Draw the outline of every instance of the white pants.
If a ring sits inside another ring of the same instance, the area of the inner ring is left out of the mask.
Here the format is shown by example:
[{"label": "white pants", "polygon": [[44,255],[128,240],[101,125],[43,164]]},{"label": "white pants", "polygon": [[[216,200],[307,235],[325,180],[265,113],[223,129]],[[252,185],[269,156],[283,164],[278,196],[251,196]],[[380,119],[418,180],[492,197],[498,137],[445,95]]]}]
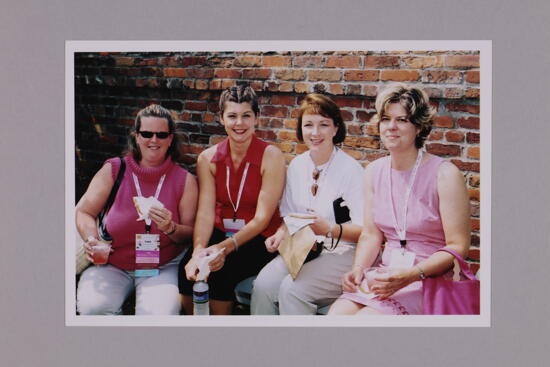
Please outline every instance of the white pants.
[{"label": "white pants", "polygon": [[342,294],[341,282],[343,274],[351,269],[354,253],[354,247],[346,247],[334,252],[323,251],[319,257],[303,265],[296,279],[292,279],[280,254],[262,269],[254,282],[251,303],[251,315],[315,315],[318,308],[331,304],[337,298]]},{"label": "white pants", "polygon": [[93,265],[86,269],[81,275],[77,291],[77,310],[82,315],[115,315],[120,313],[122,305],[129,294],[135,287],[136,293],[136,300],[135,315],[179,315],[181,305],[178,287],[178,265],[182,254],[168,263],[160,267],[160,272],[158,276],[150,277],[134,277],[133,271],[125,271],[109,264],[97,266]]}]

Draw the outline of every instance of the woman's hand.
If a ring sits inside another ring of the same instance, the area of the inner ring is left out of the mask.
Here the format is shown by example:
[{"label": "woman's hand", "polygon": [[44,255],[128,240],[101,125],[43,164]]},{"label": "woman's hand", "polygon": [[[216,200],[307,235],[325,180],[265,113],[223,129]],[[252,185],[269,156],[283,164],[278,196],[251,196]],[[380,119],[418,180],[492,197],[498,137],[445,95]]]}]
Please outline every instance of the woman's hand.
[{"label": "woman's hand", "polygon": [[374,276],[374,280],[378,282],[371,287],[369,289],[381,299],[387,299],[397,291],[403,288],[418,279],[418,271],[414,268],[400,268],[388,269],[388,271]]},{"label": "woman's hand", "polygon": [[324,236],[330,231],[331,231],[332,227],[330,223],[327,220],[320,216],[315,212],[311,212],[311,214],[316,216],[313,223],[309,225],[315,235]]},{"label": "woman's hand", "polygon": [[150,217],[157,226],[158,229],[163,232],[167,232],[173,229],[172,224],[172,212],[166,208],[162,208],[153,206],[150,208],[149,215]]},{"label": "woman's hand", "polygon": [[269,237],[265,240],[265,245],[268,252],[272,253],[278,250],[280,244],[284,237],[284,229],[283,231],[280,227],[276,232],[276,233]]},{"label": "woman's hand", "polygon": [[199,271],[197,263],[198,259],[198,258],[206,256],[206,249],[204,248],[199,248],[201,249],[194,250],[191,258],[188,262],[184,267],[186,275],[186,278],[191,281],[195,281]]},{"label": "woman's hand", "polygon": [[220,251],[219,254],[208,263],[211,272],[213,272],[217,271],[221,269],[225,263],[226,254],[225,253],[225,248],[226,246],[221,242],[219,243],[211,246],[206,249],[206,255],[209,255],[215,252]]},{"label": "woman's hand", "polygon": [[357,291],[357,288],[361,283],[364,277],[364,273],[362,268],[358,267],[354,267],[351,271],[345,273],[342,279],[342,287],[344,292],[353,293]]},{"label": "woman's hand", "polygon": [[[85,241],[83,245],[86,254],[87,260],[94,264],[95,264],[93,258],[93,246],[95,246],[100,243],[101,243],[101,241],[95,238]],[[111,246],[110,251],[110,253],[114,252],[114,250]]]}]

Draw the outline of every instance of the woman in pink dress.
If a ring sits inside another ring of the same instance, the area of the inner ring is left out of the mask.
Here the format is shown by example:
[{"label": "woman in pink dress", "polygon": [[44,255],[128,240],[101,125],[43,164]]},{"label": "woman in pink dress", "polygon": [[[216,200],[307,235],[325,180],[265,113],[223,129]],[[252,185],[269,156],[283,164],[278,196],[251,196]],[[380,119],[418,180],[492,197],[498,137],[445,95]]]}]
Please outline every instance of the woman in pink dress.
[{"label": "woman in pink dress", "polygon": [[[470,240],[469,200],[463,175],[455,165],[422,150],[423,144],[431,129],[434,112],[424,91],[401,84],[392,84],[377,97],[375,118],[378,123],[381,140],[391,154],[368,165],[365,171],[365,202],[364,225],[357,247],[352,269],[344,275],[342,282],[344,293],[331,307],[329,314],[423,314],[421,278],[445,274],[450,277],[454,257],[448,253],[435,251],[444,247],[454,250],[463,256],[467,256]],[[386,242],[378,271],[369,274],[366,269],[374,265],[384,241]]]}]

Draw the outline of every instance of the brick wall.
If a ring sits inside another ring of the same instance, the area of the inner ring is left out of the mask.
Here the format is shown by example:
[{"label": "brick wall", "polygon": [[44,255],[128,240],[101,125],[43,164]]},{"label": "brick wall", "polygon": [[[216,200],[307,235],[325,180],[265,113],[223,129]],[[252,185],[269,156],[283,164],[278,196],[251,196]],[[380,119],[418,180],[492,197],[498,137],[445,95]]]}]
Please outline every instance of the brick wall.
[{"label": "brick wall", "polygon": [[472,246],[469,257],[474,272],[479,267],[480,185],[479,53],[470,51],[382,52],[365,51],[361,52],[259,52],[79,53],[75,54],[76,174],[76,200],[80,198],[92,177],[106,158],[121,154],[136,113],[150,103],[158,103],[171,110],[176,121],[178,134],[182,137],[182,166],[194,172],[197,155],[207,147],[225,138],[224,128],[218,123],[217,102],[221,90],[241,82],[250,83],[260,97],[260,123],[257,129],[257,136],[278,146],[290,161],[297,154],[304,152],[307,148],[295,138],[296,112],[301,97],[307,92],[320,92],[331,96],[341,108],[348,134],[342,148],[364,165],[388,153],[381,146],[376,124],[370,123],[377,93],[386,84],[397,81],[416,85],[426,90],[438,114],[431,134],[426,142],[427,151],[450,159],[465,174],[470,195],[472,231]]}]

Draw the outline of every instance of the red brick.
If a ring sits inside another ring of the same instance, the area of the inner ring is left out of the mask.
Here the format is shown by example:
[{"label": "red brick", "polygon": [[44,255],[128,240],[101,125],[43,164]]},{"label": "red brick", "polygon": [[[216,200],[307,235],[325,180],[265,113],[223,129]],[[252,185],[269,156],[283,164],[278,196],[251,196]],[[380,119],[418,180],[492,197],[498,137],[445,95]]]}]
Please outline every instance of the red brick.
[{"label": "red brick", "polygon": [[280,130],[277,134],[277,138],[278,140],[287,141],[297,141],[296,132],[294,131],[284,130]]},{"label": "red brick", "polygon": [[273,142],[269,144],[271,144],[277,146],[282,152],[287,153],[291,153],[293,150],[293,146],[291,143],[285,142]]},{"label": "red brick", "polygon": [[[209,85],[208,81],[204,80],[199,80],[195,81],[195,88],[198,90],[207,90]],[[222,83],[222,89],[223,87],[223,81]]]},{"label": "red brick", "polygon": [[479,159],[480,157],[480,148],[476,146],[472,147],[468,147],[467,152],[467,157],[470,158],[475,159]]},{"label": "red brick", "polygon": [[475,218],[471,218],[471,227],[473,232],[479,232],[480,228],[480,219]]},{"label": "red brick", "polygon": [[451,55],[445,57],[445,65],[449,67],[464,68],[477,68],[480,66],[479,59],[479,55]]},{"label": "red brick", "polygon": [[227,137],[223,136],[211,136],[209,141],[209,145],[214,145],[219,143],[225,139]]},{"label": "red brick", "polygon": [[470,171],[479,172],[480,170],[480,166],[479,162],[466,162],[456,159],[451,159],[451,162],[457,166],[461,171]]},{"label": "red brick", "polygon": [[268,126],[275,129],[279,129],[284,127],[283,120],[278,118],[270,118],[272,119],[268,119]]},{"label": "red brick", "polygon": [[286,80],[303,80],[305,77],[305,71],[302,69],[280,69],[282,70],[277,70],[275,71],[275,75],[277,79]]},{"label": "red brick", "polygon": [[359,110],[361,111],[356,111],[356,117],[358,121],[366,122],[370,121],[374,114],[374,112],[368,113],[365,111],[363,111]]},{"label": "red brick", "polygon": [[463,117],[458,119],[458,126],[461,127],[469,129],[479,129],[480,123],[480,119],[477,117]]},{"label": "red brick", "polygon": [[344,80],[353,81],[376,81],[379,79],[380,71],[378,70],[349,70],[345,72],[344,76]]},{"label": "red brick", "polygon": [[178,77],[182,78],[187,76],[187,72],[186,69],[182,68],[166,68],[163,70],[165,78],[166,77]]},{"label": "red brick", "polygon": [[479,144],[480,142],[480,134],[478,133],[467,132],[466,139],[468,143]]},{"label": "red brick", "polygon": [[311,84],[309,83],[295,83],[294,87],[294,91],[297,93],[310,93],[311,89]]},{"label": "red brick", "polygon": [[467,256],[469,260],[474,260],[479,261],[480,259],[480,252],[479,248],[470,248],[468,256]]},{"label": "red brick", "polygon": [[480,110],[480,106],[478,105],[465,104],[455,103],[449,103],[445,105],[446,110],[449,111],[467,112],[473,114],[479,114]]},{"label": "red brick", "polygon": [[434,117],[433,122],[434,120],[434,125],[435,127],[448,128],[453,128],[454,126],[454,122],[452,117],[448,115],[439,115]]},{"label": "red brick", "polygon": [[478,202],[470,202],[470,216],[477,217],[481,216],[480,215],[480,203]]},{"label": "red brick", "polygon": [[352,121],[353,119],[353,114],[350,112],[346,110],[341,110],[341,114],[343,121]]},{"label": "red brick", "polygon": [[377,68],[386,67],[399,66],[399,57],[395,56],[366,56],[366,60],[365,67],[373,67]]},{"label": "red brick", "polygon": [[375,136],[379,136],[378,124],[370,123],[366,125],[366,132],[368,135]]},{"label": "red brick", "polygon": [[349,107],[360,108],[362,105],[362,100],[358,98],[342,97],[335,97],[331,99],[336,103],[337,106],[341,108],[345,107]]},{"label": "red brick", "polygon": [[274,117],[287,117],[288,113],[288,108],[286,107],[277,107],[266,105],[261,108],[261,115],[265,116]]},{"label": "red brick", "polygon": [[337,81],[341,80],[341,71],[337,70],[309,70],[308,72],[308,76],[310,81]]},{"label": "red brick", "polygon": [[452,83],[456,84],[462,82],[462,74],[458,71],[436,70],[430,70],[428,71],[424,71],[422,75],[422,82],[427,83]]},{"label": "red brick", "polygon": [[465,75],[465,81],[469,83],[475,83],[479,84],[480,80],[480,75],[479,71],[467,71]]},{"label": "red brick", "polygon": [[472,233],[471,240],[471,246],[479,247],[480,243],[480,239],[479,235],[473,234]]},{"label": "red brick", "polygon": [[362,86],[358,84],[349,84],[347,85],[346,86],[346,92],[345,90],[346,95],[361,95],[361,92]]},{"label": "red brick", "polygon": [[275,105],[291,105],[291,106],[296,104],[296,97],[287,95],[273,95],[271,99],[271,103]]},{"label": "red brick", "polygon": [[210,68],[198,68],[194,69],[187,69],[188,76],[192,78],[202,79],[206,79],[211,78],[214,76],[214,70]]},{"label": "red brick", "polygon": [[364,85],[363,88],[363,93],[361,93],[365,96],[372,97],[376,97],[378,93],[378,88],[377,86],[369,85]]},{"label": "red brick", "polygon": [[436,155],[445,156],[460,156],[461,152],[461,147],[457,145],[444,144],[436,143],[430,143],[432,144],[428,144],[426,148],[428,152]]},{"label": "red brick", "polygon": [[343,84],[331,83],[329,85],[329,93],[333,94],[334,95],[340,95],[344,94],[344,86]]},{"label": "red brick", "polygon": [[262,61],[262,65],[264,66],[273,67],[281,67],[290,66],[291,60],[291,58],[287,56],[264,56]]},{"label": "red brick", "polygon": [[430,56],[428,57],[404,57],[403,60],[406,65],[410,68],[415,69],[419,69],[439,67],[443,67],[443,61],[441,56]]},{"label": "red brick", "polygon": [[343,148],[343,151],[352,157],[357,160],[362,160],[364,156],[363,152],[359,150],[356,150],[347,148]]},{"label": "red brick", "polygon": [[161,57],[163,58],[159,58],[158,62],[160,65],[169,66],[180,66],[181,64],[180,65],[181,58],[179,57]]},{"label": "red brick", "polygon": [[241,72],[240,70],[232,69],[215,69],[214,73],[214,77],[219,78],[229,78],[233,79],[242,77],[241,76]]},{"label": "red brick", "polygon": [[466,93],[465,91],[464,97],[469,98],[479,98],[480,96],[480,90],[477,88],[467,88]]},{"label": "red brick", "polygon": [[448,142],[453,142],[457,143],[459,142],[463,142],[465,138],[465,134],[463,132],[457,131],[448,131],[445,133],[445,137]]},{"label": "red brick", "polygon": [[281,82],[279,86],[279,91],[282,92],[290,92],[294,91],[294,83],[290,82]]},{"label": "red brick", "polygon": [[221,80],[217,79],[218,80],[211,80],[209,84],[210,86],[209,88],[212,90],[221,90],[222,88],[222,84]]},{"label": "red brick", "polygon": [[362,135],[362,125],[356,124],[348,124],[347,127],[347,133],[350,135]]},{"label": "red brick", "polygon": [[432,141],[437,141],[441,140],[443,136],[443,132],[440,130],[432,130],[427,138],[427,140]]},{"label": "red brick", "polygon": [[183,152],[181,153],[188,153],[197,155],[201,153],[201,152],[206,149],[204,147],[199,145],[185,144],[186,145],[182,145],[181,151]]},{"label": "red brick", "polygon": [[461,88],[457,88],[459,87],[455,88],[445,88],[443,94],[444,97],[450,99],[457,99],[462,98],[464,94],[464,90]]},{"label": "red brick", "polygon": [[480,176],[478,175],[471,175],[469,178],[468,182],[471,187],[479,187],[480,185]]},{"label": "red brick", "polygon": [[216,115],[212,113],[205,113],[203,116],[203,122],[208,123],[210,123],[216,121]]},{"label": "red brick", "polygon": [[472,273],[475,274],[477,273],[480,267],[480,264],[478,263],[470,263],[468,264]]},{"label": "red brick", "polygon": [[263,130],[257,129],[256,128],[255,133],[259,138],[264,139],[270,140],[274,140],[278,137],[277,136],[274,131],[270,130]]},{"label": "red brick", "polygon": [[250,83],[250,87],[255,91],[263,91],[263,82],[259,81],[253,81],[251,82]]},{"label": "red brick", "polygon": [[372,162],[376,160],[385,156],[389,155],[390,154],[386,151],[370,151],[372,152],[367,152],[366,157],[366,159],[370,162]]},{"label": "red brick", "polygon": [[443,94],[441,89],[439,88],[435,88],[425,87],[423,88],[430,98],[438,98],[442,97]]},{"label": "red brick", "polygon": [[294,66],[303,67],[318,67],[322,66],[323,62],[323,60],[322,56],[297,56],[293,58],[293,64]]},{"label": "red brick", "polygon": [[297,125],[297,119],[285,119],[283,122],[283,124],[284,128],[289,129],[296,129]]},{"label": "red brick", "polygon": [[267,79],[270,77],[271,73],[271,69],[244,69],[243,72],[243,78],[248,79]]},{"label": "red brick", "polygon": [[325,64],[326,67],[347,68],[356,68],[360,67],[361,60],[360,56],[329,56]]},{"label": "red brick", "polygon": [[479,202],[480,200],[480,189],[476,188],[471,188],[473,189],[468,189],[469,196],[470,200]]},{"label": "red brick", "polygon": [[387,81],[417,81],[419,77],[418,71],[414,70],[381,70],[380,80]]},{"label": "red brick", "polygon": [[134,58],[132,57],[118,57],[114,59],[117,66],[132,66],[134,63]]},{"label": "red brick", "polygon": [[359,148],[367,148],[378,149],[380,148],[380,144],[379,140],[368,136],[357,137],[353,136],[347,136],[345,139],[344,144],[345,146]]},{"label": "red brick", "polygon": [[234,66],[239,67],[261,66],[261,57],[259,56],[240,56],[235,58],[234,62]]},{"label": "red brick", "polygon": [[206,57],[202,56],[191,56],[187,57],[183,57],[180,63],[184,66],[194,66],[199,65],[201,66],[206,64]]},{"label": "red brick", "polygon": [[[228,79],[222,79],[222,85],[221,83],[222,89],[225,89],[230,88],[237,85],[236,80]],[[199,82],[201,81],[197,81],[197,83]],[[197,89],[199,89],[198,86]]]},{"label": "red brick", "polygon": [[185,103],[185,109],[189,110],[200,111],[206,111],[207,109],[207,103],[205,102],[197,102],[191,101]]}]

